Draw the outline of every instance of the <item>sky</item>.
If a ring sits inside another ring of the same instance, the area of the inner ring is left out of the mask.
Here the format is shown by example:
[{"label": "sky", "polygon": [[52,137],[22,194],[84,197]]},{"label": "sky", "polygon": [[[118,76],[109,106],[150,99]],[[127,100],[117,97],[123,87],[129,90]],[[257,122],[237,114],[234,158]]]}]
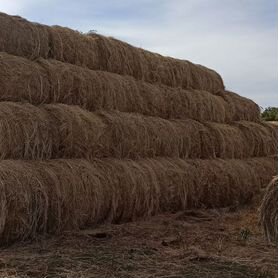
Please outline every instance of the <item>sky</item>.
[{"label": "sky", "polygon": [[278,53],[277,4],[276,0],[123,0],[104,0],[100,1],[92,0],[0,0],[0,11],[13,15],[19,15],[33,21],[51,25],[57,25],[66,26],[84,32],[95,30],[100,34],[108,35],[125,41],[129,43],[161,54],[191,61],[214,69],[221,74],[227,89],[236,92],[253,100],[264,108],[268,106],[278,106]]}]

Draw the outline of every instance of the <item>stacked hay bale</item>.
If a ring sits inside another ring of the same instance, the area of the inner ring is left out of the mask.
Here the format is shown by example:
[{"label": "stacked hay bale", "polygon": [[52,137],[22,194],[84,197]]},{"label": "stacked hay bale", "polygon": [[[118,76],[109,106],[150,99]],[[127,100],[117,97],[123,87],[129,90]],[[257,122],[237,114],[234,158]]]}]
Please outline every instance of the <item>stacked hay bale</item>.
[{"label": "stacked hay bale", "polygon": [[261,122],[258,106],[252,101],[225,90],[221,77],[215,71],[189,62],[166,57],[133,47],[123,42],[95,34],[84,35],[72,30],[56,26],[52,27],[31,23],[21,18],[0,14],[0,179],[0,243],[34,237],[39,233],[58,233],[66,229],[78,229],[104,222],[120,222],[153,215],[160,212],[202,207],[221,207],[246,203],[267,184],[275,172],[274,156],[277,148],[277,131],[271,125]]}]

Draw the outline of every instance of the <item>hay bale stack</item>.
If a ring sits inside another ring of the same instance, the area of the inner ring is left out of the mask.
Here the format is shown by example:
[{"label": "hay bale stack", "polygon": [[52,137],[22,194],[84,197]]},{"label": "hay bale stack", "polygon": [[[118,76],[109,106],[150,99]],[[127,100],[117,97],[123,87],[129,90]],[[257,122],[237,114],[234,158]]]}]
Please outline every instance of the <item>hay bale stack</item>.
[{"label": "hay bale stack", "polygon": [[156,117],[149,117],[138,114],[113,111],[103,111],[91,112],[84,110],[78,106],[74,106],[59,104],[52,104],[42,105],[38,107],[27,103],[0,102],[0,158],[5,159],[40,159],[63,158],[85,158],[89,159],[107,157],[138,159],[142,157],[152,157],[161,156],[187,158],[237,158],[258,157],[274,155],[278,146],[277,130],[273,126],[263,123],[255,123],[244,121],[226,124],[206,122],[202,123],[191,119],[183,120],[166,120]]},{"label": "hay bale stack", "polygon": [[12,17],[0,12],[0,244],[35,237],[39,234],[56,234],[66,230],[78,229],[104,222],[118,223],[167,211],[175,211],[191,208],[221,207],[248,203],[268,182],[275,173],[275,159],[278,143],[278,129],[261,121],[259,107],[252,101],[224,89],[222,78],[212,70],[190,62],[166,57],[137,48],[120,41],[95,34],[85,35],[67,28],[57,26],[51,27],[29,22],[19,17]]},{"label": "hay bale stack", "polygon": [[157,86],[143,81],[139,81],[131,77],[100,71],[94,71],[74,65],[62,63],[58,61],[41,59],[37,61],[33,61],[20,57],[10,55],[2,52],[0,55],[0,84],[1,88],[0,97],[0,101],[25,101],[36,105],[44,103],[61,103],[73,105],[79,105],[83,108],[92,111],[104,109],[105,110],[115,109],[124,112],[135,112],[150,116],[155,116],[167,119],[171,118],[182,119],[190,118],[200,121],[227,122],[241,120],[247,120],[258,121],[260,117],[260,111],[258,106],[252,101],[230,92],[213,95],[205,91],[190,90],[186,90],[178,88],[173,88],[161,85]]},{"label": "hay bale stack", "polygon": [[266,238],[271,242],[278,245],[278,176],[277,176],[272,179],[272,180],[268,186],[265,193],[260,209],[260,222],[263,228]]},{"label": "hay bale stack", "polygon": [[143,80],[153,83],[161,83],[169,86],[180,87],[187,89],[197,89],[209,91],[213,93],[224,89],[223,81],[219,74],[212,70],[200,65],[196,65],[190,62],[161,56],[161,55],[137,48],[115,39],[93,34],[89,35],[85,35],[67,28],[56,26],[50,27],[29,22],[19,17],[12,17],[6,14],[0,13],[0,23],[1,27],[0,34],[1,39],[0,44],[0,51],[33,59],[39,57],[48,58],[52,58],[60,61],[87,67],[93,70],[103,70],[120,74],[132,76],[139,80]]},{"label": "hay bale stack", "polygon": [[[128,160],[120,160],[110,159],[88,161],[84,160],[17,161],[11,160],[0,161],[0,187],[1,193],[0,213],[1,217],[0,228],[0,242],[4,243],[27,238],[34,238],[37,234],[50,233],[59,233],[65,230],[72,230],[94,225],[103,221],[115,223],[133,220],[139,217],[146,217],[164,211],[175,211],[190,208],[206,208],[244,204],[261,189],[275,171],[274,158],[254,158],[247,161],[241,160],[185,160],[174,158],[145,159],[136,161]],[[263,177],[264,181],[257,178],[260,174],[260,168],[263,164],[269,170]]]}]

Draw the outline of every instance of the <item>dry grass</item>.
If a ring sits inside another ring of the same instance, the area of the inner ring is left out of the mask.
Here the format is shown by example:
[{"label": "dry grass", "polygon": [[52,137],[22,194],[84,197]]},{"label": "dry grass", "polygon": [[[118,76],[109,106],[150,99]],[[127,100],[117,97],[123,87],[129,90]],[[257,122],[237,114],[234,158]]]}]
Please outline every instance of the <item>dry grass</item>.
[{"label": "dry grass", "polygon": [[16,240],[36,237],[39,233],[59,233],[64,230],[74,230],[102,222],[111,222],[115,223],[133,220],[139,217],[148,217],[162,211],[170,211],[174,212],[188,208],[237,206],[248,203],[269,181],[275,172],[275,162],[273,158],[257,158],[245,160],[187,160],[164,158],[140,160],[136,161],[111,159],[87,161],[81,160],[18,161],[14,160],[4,160],[0,162],[0,189],[1,193],[0,214],[0,240],[2,244]]},{"label": "dry grass", "polygon": [[[102,277],[141,278],[145,277],[198,278],[202,277],[219,278],[227,277],[232,278],[273,278],[278,275],[277,262],[278,253],[276,248],[265,241],[261,232],[258,228],[257,207],[228,213],[229,209],[221,210],[202,210],[186,211],[175,214],[166,214],[155,216],[146,221],[131,222],[119,225],[102,225],[90,230],[84,230],[76,233],[68,232],[56,237],[49,239],[38,240],[30,244],[24,243],[18,243],[6,249],[0,249],[0,277],[12,278],[19,277],[34,277],[39,278],[48,277],[71,278],[76,277],[97,278]],[[248,237],[243,237],[244,231],[249,231]]]},{"label": "dry grass", "polygon": [[219,96],[211,94],[205,91],[189,90],[185,90],[178,88],[173,88],[161,85],[156,86],[146,82],[135,80],[134,78],[101,71],[94,71],[74,65],[62,63],[58,61],[40,59],[37,61],[31,61],[24,58],[1,53],[0,56],[0,85],[1,89],[0,100],[5,101],[25,101],[35,105],[45,103],[61,103],[73,105],[79,105],[87,110],[94,111],[99,109],[141,113],[145,115],[162,117],[166,119],[170,118],[183,119],[191,118],[200,121],[229,122],[235,120],[247,120],[258,121],[260,117],[260,111],[258,107],[254,102],[250,100],[230,92],[222,92]]},{"label": "dry grass", "polygon": [[217,123],[202,123],[192,120],[166,120],[156,117],[149,117],[138,114],[107,111],[89,112],[79,107],[60,104],[50,104],[37,107],[26,103],[0,102],[0,158],[5,159],[13,158],[18,159],[83,158],[91,159],[97,157],[135,158],[163,156],[187,158],[243,158],[257,156],[266,156],[276,154],[277,144],[277,129],[266,123],[255,123],[244,121],[231,123],[230,125]]},{"label": "dry grass", "polygon": [[14,17],[1,13],[0,16],[0,23],[1,27],[0,34],[0,51],[32,59],[40,57],[47,58],[52,58],[64,62],[75,64],[95,70],[103,70],[120,74],[133,76],[139,80],[144,80],[151,83],[160,83],[174,87],[181,87],[187,89],[197,89],[209,91],[215,93],[219,90],[224,90],[223,82],[219,74],[212,70],[190,62],[166,57],[137,48],[115,39],[94,34],[88,35],[84,35],[70,29],[57,26],[51,27],[32,23],[19,17]]},{"label": "dry grass", "polygon": [[261,205],[260,212],[260,222],[263,228],[266,238],[270,241],[278,245],[278,177],[276,176],[270,183],[267,188]]}]

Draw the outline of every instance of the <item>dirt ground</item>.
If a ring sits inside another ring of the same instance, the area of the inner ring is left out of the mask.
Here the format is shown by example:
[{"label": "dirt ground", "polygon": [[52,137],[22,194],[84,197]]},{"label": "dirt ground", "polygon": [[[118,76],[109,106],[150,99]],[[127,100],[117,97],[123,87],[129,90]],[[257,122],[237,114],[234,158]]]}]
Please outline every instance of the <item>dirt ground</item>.
[{"label": "dirt ground", "polygon": [[158,215],[147,220],[117,225],[102,225],[93,229],[72,233],[65,233],[58,237],[40,239],[32,243],[19,243],[0,249],[0,277],[65,277],[69,278],[78,277],[110,277],[128,277],[199,278],[203,277],[216,278],[278,277],[278,251],[274,245],[266,243],[258,226],[257,211],[256,207],[235,211],[231,208],[220,210],[199,210],[168,214]]}]

